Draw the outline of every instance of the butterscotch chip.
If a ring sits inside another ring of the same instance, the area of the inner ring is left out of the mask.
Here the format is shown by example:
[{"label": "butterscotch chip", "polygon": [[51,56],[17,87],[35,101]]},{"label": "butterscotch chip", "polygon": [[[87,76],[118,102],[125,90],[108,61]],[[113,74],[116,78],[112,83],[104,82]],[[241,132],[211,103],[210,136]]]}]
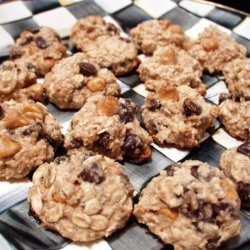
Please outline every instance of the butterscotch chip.
[{"label": "butterscotch chip", "polygon": [[107,69],[101,68],[95,63],[86,59],[86,57],[81,53],[77,53],[72,56],[61,60],[58,64],[53,67],[52,71],[46,75],[45,79],[44,84],[45,91],[50,101],[61,109],[80,109],[89,97],[95,94],[99,94],[101,93],[105,95],[119,96],[120,92],[120,88],[113,73]]},{"label": "butterscotch chip", "polygon": [[206,89],[205,85],[201,81],[202,72],[203,68],[197,60],[189,55],[185,50],[181,50],[174,46],[168,46],[157,49],[154,53],[153,56],[144,60],[140,65],[138,69],[140,75],[140,79],[144,82],[147,89],[153,91],[158,91],[159,89],[166,88],[176,87],[181,85],[185,85],[189,86],[198,90],[201,95],[203,95],[206,93]]},{"label": "butterscotch chip", "polygon": [[185,49],[185,44],[189,39],[184,33],[181,27],[177,25],[172,24],[170,20],[149,20],[144,22],[143,22],[138,25],[130,31],[131,37],[134,42],[141,51],[145,54],[151,55],[157,48],[161,47],[165,47],[171,44],[173,44],[180,48]]},{"label": "butterscotch chip", "polygon": [[234,39],[224,32],[220,30],[214,25],[210,25],[210,26],[206,28],[200,33],[198,38],[194,42],[194,43],[189,52],[192,56],[198,60],[209,73],[220,72],[224,69],[227,64],[228,63],[236,59],[241,59],[246,57],[247,50],[244,46],[236,42]]},{"label": "butterscotch chip", "polygon": [[204,135],[206,130],[214,125],[217,114],[217,108],[206,102],[204,98],[194,89],[184,85],[176,88],[164,89],[156,93],[150,93],[146,98],[145,104],[142,107],[142,118],[146,128],[149,133],[158,144],[163,145],[172,145],[181,148],[191,148],[199,146],[201,140]]},{"label": "butterscotch chip", "polygon": [[110,96],[95,95],[95,96],[89,98],[84,106],[73,116],[70,127],[65,137],[65,143],[64,145],[67,150],[69,155],[75,154],[77,152],[87,149],[100,153],[114,159],[119,160],[127,159],[128,160],[135,163],[140,163],[146,161],[151,157],[152,151],[150,145],[152,141],[151,137],[148,134],[141,126],[136,116],[137,112],[137,105],[130,99],[117,98]]},{"label": "butterscotch chip", "polygon": [[52,116],[44,106],[31,100],[27,100],[20,103],[13,100],[12,100],[1,103],[0,132],[0,178],[10,179],[11,178],[21,178],[27,175],[34,169],[43,163],[53,160],[55,152],[60,144],[62,144],[63,138],[60,130],[60,126],[56,119]]},{"label": "butterscotch chip", "polygon": [[125,225],[132,212],[133,206],[132,202],[133,194],[133,188],[128,179],[123,172],[122,166],[118,163],[106,157],[98,155],[88,157],[83,152],[68,158],[66,157],[58,163],[57,162],[45,163],[37,169],[33,176],[33,185],[29,192],[28,201],[33,212],[41,221],[43,226],[50,229],[58,231],[61,235],[74,241],[81,241],[86,242],[95,240],[103,237],[107,237]]},{"label": "butterscotch chip", "polygon": [[240,234],[240,200],[230,180],[226,178],[218,168],[212,167],[205,163],[190,160],[179,164],[174,164],[169,166],[150,182],[142,192],[138,203],[134,208],[134,214],[139,222],[147,225],[151,232],[156,235],[166,244],[172,244],[175,249],[216,249],[225,241]]},{"label": "butterscotch chip", "polygon": [[33,69],[36,75],[43,76],[50,71],[53,66],[66,55],[66,47],[62,43],[58,34],[52,29],[48,27],[42,27],[36,30],[26,31],[21,33],[14,46],[10,50],[10,57],[14,62],[19,63],[24,63],[31,69]]}]

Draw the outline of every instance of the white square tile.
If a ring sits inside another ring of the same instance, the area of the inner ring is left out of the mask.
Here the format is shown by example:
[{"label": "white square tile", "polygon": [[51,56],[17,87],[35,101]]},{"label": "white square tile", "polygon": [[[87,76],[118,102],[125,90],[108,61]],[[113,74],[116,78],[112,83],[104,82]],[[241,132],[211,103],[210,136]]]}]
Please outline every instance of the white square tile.
[{"label": "white square tile", "polygon": [[144,97],[146,97],[149,92],[147,91],[144,84],[140,84],[133,88],[134,91]]},{"label": "white square tile", "polygon": [[187,35],[194,39],[198,38],[199,33],[201,33],[204,29],[210,25],[214,25],[218,27],[221,30],[225,32],[229,35],[232,33],[230,30],[220,25],[216,24],[216,23],[204,18],[203,18],[192,27],[185,32]]},{"label": "white square tile", "polygon": [[101,239],[102,240],[97,240],[93,242],[89,243],[73,243],[73,242],[69,244],[65,247],[60,250],[112,250],[108,243],[105,240]]},{"label": "white square tile", "polygon": [[55,9],[38,14],[34,16],[34,20],[38,23],[39,26],[47,26],[52,28],[58,32],[61,37],[66,37],[70,35],[71,29],[77,20],[67,9],[63,7],[60,7]]},{"label": "white square tile", "polygon": [[124,32],[122,28],[119,24],[114,18],[109,15],[104,16],[103,18],[106,22],[114,24],[114,25],[122,30],[122,32],[120,34],[121,37],[128,38],[129,36],[128,34]]},{"label": "white square tile", "polygon": [[28,8],[21,2],[23,1],[13,1],[13,2],[2,4],[0,6],[0,24],[11,22],[19,20],[30,17],[32,14]]},{"label": "white square tile", "polygon": [[178,5],[174,2],[170,0],[136,0],[135,3],[138,6],[152,16],[152,17],[157,18],[168,12],[177,6]]},{"label": "white square tile", "polygon": [[224,128],[220,128],[214,133],[212,137],[214,141],[215,141],[223,146],[228,149],[231,148],[236,147],[242,144],[242,141],[236,139],[232,137],[226,132]]},{"label": "white square tile", "polygon": [[0,27],[0,49],[4,49],[8,50],[10,46],[14,44],[14,41],[10,34],[1,26]]},{"label": "white square tile", "polygon": [[250,39],[250,17],[248,17],[244,19],[233,31],[239,35],[240,35],[248,39]]},{"label": "white square tile", "polygon": [[206,94],[205,98],[208,99],[214,103],[217,104],[219,103],[219,97],[221,93],[228,93],[228,90],[226,85],[224,81],[221,81],[215,84],[215,85],[208,89]]},{"label": "white square tile", "polygon": [[121,89],[121,94],[123,94],[124,93],[130,89],[130,87],[118,79],[116,79],[116,80],[119,85]]},{"label": "white square tile", "polygon": [[62,6],[66,6],[74,4],[78,2],[83,1],[84,0],[58,0],[59,2]]},{"label": "white square tile", "polygon": [[191,0],[182,0],[179,5],[189,11],[200,16],[206,16],[209,12],[215,8],[214,6],[207,4],[199,2],[198,2]]},{"label": "white square tile", "polygon": [[105,11],[109,13],[113,13],[131,4],[133,2],[130,0],[94,0],[98,5],[102,7]]}]

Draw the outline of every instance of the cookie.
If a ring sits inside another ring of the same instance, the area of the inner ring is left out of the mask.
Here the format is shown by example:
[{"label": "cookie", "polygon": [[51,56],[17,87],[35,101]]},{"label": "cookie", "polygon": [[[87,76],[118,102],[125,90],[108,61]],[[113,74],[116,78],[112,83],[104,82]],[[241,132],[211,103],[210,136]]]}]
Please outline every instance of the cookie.
[{"label": "cookie", "polygon": [[206,130],[214,125],[217,114],[217,108],[206,102],[204,98],[194,89],[184,85],[182,86],[161,90],[156,93],[150,93],[147,97],[145,103],[142,107],[142,117],[144,125],[149,133],[157,143],[161,145],[168,144],[173,145],[179,148],[191,148],[199,146],[200,141],[204,135]]},{"label": "cookie", "polygon": [[116,26],[111,23],[107,23],[101,16],[87,16],[87,17],[79,19],[75,24],[72,29],[71,34],[71,40],[74,45],[80,50],[84,51],[85,49],[86,44],[92,43],[94,41],[100,36],[106,35],[111,36],[119,35],[121,31]]},{"label": "cookie", "polygon": [[114,159],[119,160],[127,159],[132,162],[136,163],[140,163],[147,160],[151,157],[151,149],[150,144],[152,140],[148,134],[140,125],[136,116],[137,110],[137,106],[131,99],[116,98],[112,96],[108,96],[96,95],[97,96],[90,97],[80,111],[75,114],[72,119],[70,128],[65,137],[65,146],[68,150],[68,154],[73,154],[85,147],[90,150],[100,153]]},{"label": "cookie", "polygon": [[33,176],[33,185],[28,194],[28,200],[31,210],[36,218],[38,218],[46,229],[50,229],[58,231],[61,235],[74,241],[81,241],[85,242],[108,236],[125,225],[132,212],[133,206],[132,202],[133,194],[133,188],[123,170],[120,164],[104,156],[98,155],[87,158],[83,153],[69,157],[56,158],[54,162],[44,164],[37,169]]},{"label": "cookie", "polygon": [[43,76],[50,71],[53,66],[66,55],[66,47],[62,43],[57,33],[52,29],[48,27],[42,27],[36,30],[26,31],[22,32],[17,40],[15,44],[10,50],[10,58],[16,62],[25,63],[29,68],[33,68],[38,76]]},{"label": "cookie", "polygon": [[25,64],[16,63],[11,61],[5,61],[0,67],[0,100],[1,102],[13,99],[20,101],[25,100],[30,98],[39,101],[43,100],[43,89],[42,85],[36,84],[36,74],[32,68],[29,69]]},{"label": "cookie", "polygon": [[131,42],[128,38],[124,38],[116,36],[100,36],[93,42],[85,45],[85,48],[83,52],[88,59],[97,63],[102,67],[108,68],[110,70],[117,76],[121,76],[134,70],[137,66],[139,62],[137,55],[137,51],[136,47],[133,42]]},{"label": "cookie", "polygon": [[139,203],[134,206],[134,214],[139,222],[147,225],[150,231],[156,235],[166,244],[172,244],[177,250],[192,249],[216,249],[225,241],[239,234],[240,232],[240,200],[232,184],[218,168],[212,167],[205,163],[190,160],[179,164],[170,165],[149,183],[140,196]]},{"label": "cookie", "polygon": [[235,59],[245,58],[247,52],[246,48],[242,45],[236,42],[234,39],[224,32],[218,29],[216,26],[210,25],[209,27],[205,28],[203,32],[200,33],[198,38],[195,40],[193,45],[189,51],[191,55],[201,62],[205,70],[206,70],[210,73],[221,72],[228,63]]},{"label": "cookie", "polygon": [[235,98],[234,96],[226,94],[220,96],[220,100],[221,104],[219,106],[219,116],[220,120],[225,127],[225,128],[231,136],[236,138],[238,139],[245,140],[249,137],[250,127],[250,99],[246,98]]},{"label": "cookie", "polygon": [[185,49],[189,46],[190,40],[185,34],[181,27],[178,25],[172,24],[170,20],[148,20],[137,25],[135,28],[131,29],[130,34],[132,39],[137,46],[137,48],[147,55],[151,55],[159,47],[165,47],[170,44],[174,44],[178,47]]},{"label": "cookie", "polygon": [[56,119],[53,117],[43,105],[30,100],[19,103],[13,100],[12,100],[1,103],[0,109],[0,178],[10,179],[11,178],[21,178],[29,174],[29,172],[43,163],[53,160],[54,153],[58,146],[62,144],[63,138],[60,130],[60,126]]},{"label": "cookie", "polygon": [[250,58],[245,58],[247,59],[238,59],[234,60],[226,65],[223,70],[223,74],[225,78],[228,88],[230,92],[231,93],[237,96],[246,96],[250,97]]},{"label": "cookie", "polygon": [[220,161],[220,166],[222,170],[228,178],[230,178],[235,185],[235,187],[241,200],[241,205],[244,207],[250,207],[250,142],[246,142],[237,147],[229,149],[222,153]]},{"label": "cookie", "polygon": [[154,53],[152,57],[146,59],[139,65],[138,71],[140,75],[140,79],[145,83],[146,88],[152,91],[156,91],[162,88],[175,87],[182,85],[187,85],[198,90],[200,94],[204,95],[206,92],[206,87],[202,82],[200,78],[202,75],[202,71],[203,69],[198,61],[194,58],[190,56],[187,52],[176,47],[170,45],[170,46],[158,48]]},{"label": "cookie", "polygon": [[63,59],[57,64],[53,67],[52,71],[45,76],[44,85],[45,90],[46,94],[51,102],[61,109],[80,109],[89,97],[98,93],[101,93],[105,95],[110,95],[119,96],[120,92],[120,88],[113,73],[108,70],[109,69],[101,68],[95,63],[86,59],[86,57],[81,53],[77,53],[70,57]]}]

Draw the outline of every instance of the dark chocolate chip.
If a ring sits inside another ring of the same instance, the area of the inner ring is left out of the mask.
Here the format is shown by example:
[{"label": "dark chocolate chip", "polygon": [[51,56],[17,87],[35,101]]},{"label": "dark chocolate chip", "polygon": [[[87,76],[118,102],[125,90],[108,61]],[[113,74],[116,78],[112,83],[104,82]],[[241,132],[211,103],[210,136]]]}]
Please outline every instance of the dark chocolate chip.
[{"label": "dark chocolate chip", "polygon": [[4,115],[4,113],[5,113],[3,108],[2,107],[1,105],[0,108],[0,120],[3,119]]},{"label": "dark chocolate chip", "polygon": [[105,149],[106,148],[107,148],[109,142],[110,134],[106,132],[105,132],[101,134],[100,133],[100,137],[98,141],[97,140],[97,144],[101,147]]},{"label": "dark chocolate chip", "polygon": [[179,166],[178,164],[173,164],[169,165],[166,169],[167,175],[169,176],[173,176],[175,171],[175,168]]},{"label": "dark chocolate chip", "polygon": [[56,164],[59,164],[64,161],[68,159],[66,156],[58,156],[60,157],[56,157],[54,161]]},{"label": "dark chocolate chip", "polygon": [[191,171],[192,177],[193,175],[196,179],[200,179],[199,178],[198,170],[199,166],[192,166]]},{"label": "dark chocolate chip", "polygon": [[208,241],[206,245],[206,249],[216,249],[217,248],[217,244],[220,239],[220,236],[216,236],[210,239],[208,239]]},{"label": "dark chocolate chip", "polygon": [[35,38],[35,42],[37,47],[41,49],[44,49],[48,47],[49,45],[46,40],[45,40],[41,37],[39,36]]},{"label": "dark chocolate chip", "polygon": [[14,60],[15,59],[22,57],[23,53],[18,46],[15,46],[11,48],[10,51],[10,59]]},{"label": "dark chocolate chip", "polygon": [[242,204],[243,206],[249,203],[250,201],[250,184],[241,182],[239,182],[237,186],[237,191],[240,198],[242,202]]},{"label": "dark chocolate chip", "polygon": [[124,150],[126,155],[129,155],[133,154],[134,150],[138,148],[142,145],[142,141],[140,137],[134,134],[131,134],[126,137],[123,147],[123,151]]},{"label": "dark chocolate chip", "polygon": [[151,99],[153,100],[150,100],[149,109],[150,111],[154,111],[161,108],[161,105],[159,101],[155,99]]},{"label": "dark chocolate chip", "polygon": [[92,63],[85,62],[81,62],[80,64],[79,62],[79,72],[83,75],[88,77],[89,76],[96,76],[97,74],[97,70],[94,65],[90,64]]},{"label": "dark chocolate chip", "polygon": [[104,181],[105,178],[103,170],[97,163],[94,163],[90,168],[86,168],[82,170],[82,172],[77,176],[80,178],[85,181],[92,183],[100,184],[100,183]]},{"label": "dark chocolate chip", "polygon": [[122,103],[119,105],[118,114],[121,121],[125,123],[132,122],[137,111],[137,107],[135,103],[129,99],[127,99],[126,98],[125,103],[126,104]]},{"label": "dark chocolate chip", "polygon": [[70,148],[81,148],[79,147],[83,146],[83,141],[82,140],[78,138],[75,138],[71,140],[71,143]]},{"label": "dark chocolate chip", "polygon": [[183,106],[183,113],[185,116],[200,115],[202,113],[202,109],[201,106],[198,105],[191,100],[191,99],[188,98],[184,101]]},{"label": "dark chocolate chip", "polygon": [[221,93],[219,97],[219,104],[220,104],[226,100],[232,100],[233,98],[232,94],[228,93]]},{"label": "dark chocolate chip", "polygon": [[248,141],[246,141],[237,148],[237,152],[238,152],[247,156],[250,157],[250,142]]}]

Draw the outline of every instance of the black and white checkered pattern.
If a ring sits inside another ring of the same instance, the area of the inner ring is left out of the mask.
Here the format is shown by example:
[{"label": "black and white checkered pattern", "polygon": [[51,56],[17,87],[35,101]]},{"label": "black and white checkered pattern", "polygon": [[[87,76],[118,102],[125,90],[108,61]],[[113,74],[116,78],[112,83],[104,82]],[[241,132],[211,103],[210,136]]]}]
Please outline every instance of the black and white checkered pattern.
[{"label": "black and white checkered pattern", "polygon": [[[56,30],[62,38],[67,40],[71,29],[77,19],[90,15],[101,15],[107,20],[121,26],[125,34],[139,23],[153,18],[170,19],[175,23],[181,25],[187,34],[193,38],[197,37],[198,33],[211,23],[216,25],[247,47],[249,56],[250,52],[250,17],[243,14],[207,4],[203,1],[181,0],[174,1],[170,0],[87,0],[35,0],[31,1],[16,1],[0,5],[0,60],[2,61],[8,58],[9,48],[13,45],[14,41],[21,31],[41,26],[49,26]],[[57,234],[46,231],[36,222],[34,218],[28,215],[28,207],[26,199],[28,189],[31,183],[28,177],[26,181],[14,182],[0,181],[0,249],[89,249],[84,245],[80,246],[72,245],[66,240]],[[191,159],[195,159],[205,161],[214,166],[218,166],[221,153],[225,150],[241,143],[226,133],[218,121],[215,128],[207,133],[199,149],[188,151],[167,147],[163,148],[153,144],[153,156],[151,161],[139,167],[129,163],[124,163],[124,168],[135,188],[138,192],[155,176],[170,163]],[[124,250],[131,249],[156,250],[164,248],[161,242],[149,233],[146,228],[138,224],[132,217],[126,227],[108,238],[107,242],[103,241],[93,245],[91,249],[111,249]],[[118,82],[122,88],[122,96],[131,98],[142,106],[147,92],[143,84],[141,84],[137,73],[133,73],[126,76],[119,77]],[[203,80],[207,87],[206,99],[214,104],[218,104],[218,97],[221,92],[228,91],[222,76],[203,74]],[[229,242],[223,249],[250,249],[250,224],[248,214],[242,210],[241,216],[242,222],[242,232],[239,239]],[[63,133],[68,128],[73,112],[61,112],[49,103],[48,108],[58,119],[63,126]],[[141,60],[146,56],[140,55]]]}]

